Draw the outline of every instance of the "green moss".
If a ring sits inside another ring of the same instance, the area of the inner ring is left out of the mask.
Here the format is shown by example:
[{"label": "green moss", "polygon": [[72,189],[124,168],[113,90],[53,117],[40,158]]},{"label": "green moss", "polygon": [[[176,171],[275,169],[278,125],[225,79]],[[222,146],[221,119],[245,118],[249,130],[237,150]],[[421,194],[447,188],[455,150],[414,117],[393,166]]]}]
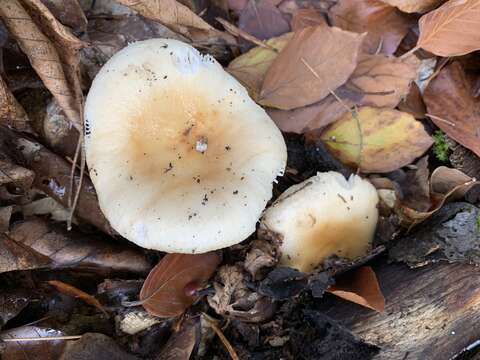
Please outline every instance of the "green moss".
[{"label": "green moss", "polygon": [[433,149],[433,152],[438,160],[444,162],[448,161],[449,157],[449,154],[450,150],[448,145],[445,141],[445,137],[444,133],[440,130],[436,130],[432,137],[433,137],[434,142]]},{"label": "green moss", "polygon": [[480,233],[480,214],[478,215],[477,216],[476,221],[477,227],[477,231],[479,231]]}]

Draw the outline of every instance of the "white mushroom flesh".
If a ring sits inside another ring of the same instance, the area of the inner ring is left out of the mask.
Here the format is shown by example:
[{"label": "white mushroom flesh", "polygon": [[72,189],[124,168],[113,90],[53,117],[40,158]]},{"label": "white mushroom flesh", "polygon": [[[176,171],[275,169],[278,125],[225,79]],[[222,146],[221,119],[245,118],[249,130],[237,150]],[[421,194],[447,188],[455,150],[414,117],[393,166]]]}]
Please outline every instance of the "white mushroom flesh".
[{"label": "white mushroom flesh", "polygon": [[366,254],[371,245],[378,218],[378,212],[377,208],[378,198],[376,190],[372,184],[356,175],[352,175],[348,180],[341,174],[336,172],[319,173],[300,184],[292,186],[279,197],[272,206],[266,210],[261,222],[261,228],[280,240],[281,263],[305,272],[309,272],[321,264],[329,257],[335,255],[342,258],[353,259]]},{"label": "white mushroom flesh", "polygon": [[268,116],[248,95],[247,91],[210,56],[204,56],[191,46],[175,40],[153,39],[131,44],[112,57],[95,78],[86,101],[86,153],[91,177],[97,191],[101,208],[115,230],[128,239],[144,247],[168,252],[191,253],[205,252],[233,245],[247,238],[255,229],[255,225],[272,194],[272,182],[284,169],[286,162],[286,148],[282,135]]}]

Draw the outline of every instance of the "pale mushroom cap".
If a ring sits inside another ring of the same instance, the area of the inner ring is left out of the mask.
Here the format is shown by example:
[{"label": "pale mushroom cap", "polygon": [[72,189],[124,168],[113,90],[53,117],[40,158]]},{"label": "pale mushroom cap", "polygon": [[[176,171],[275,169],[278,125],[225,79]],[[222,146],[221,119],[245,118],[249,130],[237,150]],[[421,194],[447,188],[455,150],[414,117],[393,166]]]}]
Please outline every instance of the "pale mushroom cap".
[{"label": "pale mushroom cap", "polygon": [[292,186],[279,197],[272,206],[266,210],[261,222],[261,227],[280,239],[281,263],[305,272],[311,271],[329,257],[335,255],[345,258],[352,259],[366,254],[373,238],[378,218],[378,212],[377,208],[378,198],[376,190],[372,184],[356,175],[352,175],[348,180],[341,174],[336,172],[317,173],[318,174],[297,185]]},{"label": "pale mushroom cap", "polygon": [[239,243],[251,234],[272,192],[272,181],[283,172],[286,162],[286,148],[282,135],[263,109],[250,99],[246,90],[211,57],[202,55],[194,48],[177,40],[153,39],[130,45],[113,56],[96,76],[88,95],[85,108],[86,128],[86,154],[91,178],[97,191],[101,208],[115,230],[128,239],[143,247],[169,252],[190,253],[206,252]]}]

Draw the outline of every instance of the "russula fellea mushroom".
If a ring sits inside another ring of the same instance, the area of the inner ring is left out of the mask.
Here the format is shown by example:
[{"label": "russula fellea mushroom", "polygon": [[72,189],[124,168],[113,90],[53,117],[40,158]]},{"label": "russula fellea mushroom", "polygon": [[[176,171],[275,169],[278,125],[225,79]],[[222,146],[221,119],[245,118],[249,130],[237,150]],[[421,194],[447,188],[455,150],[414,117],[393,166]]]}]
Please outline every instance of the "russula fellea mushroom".
[{"label": "russula fellea mushroom", "polygon": [[283,172],[286,162],[286,148],[282,135],[263,109],[250,99],[246,90],[210,56],[205,56],[189,45],[175,40],[163,39],[152,39],[131,44],[113,56],[102,68],[94,80],[85,104],[85,141],[87,162],[92,180],[98,194],[100,206],[113,228],[121,235],[142,247],[169,252],[186,253],[201,253],[233,245],[247,238],[255,229],[255,225],[272,193],[272,181]]},{"label": "russula fellea mushroom", "polygon": [[293,186],[286,190],[265,212],[260,225],[261,230],[279,240],[281,256],[280,263],[292,267],[304,272],[311,271],[329,257],[335,255],[345,258],[352,259],[366,254],[373,238],[378,218],[378,212],[377,208],[378,196],[375,187],[367,181],[356,175],[351,175],[348,180],[341,174],[335,172],[324,172],[316,175],[299,184]]}]

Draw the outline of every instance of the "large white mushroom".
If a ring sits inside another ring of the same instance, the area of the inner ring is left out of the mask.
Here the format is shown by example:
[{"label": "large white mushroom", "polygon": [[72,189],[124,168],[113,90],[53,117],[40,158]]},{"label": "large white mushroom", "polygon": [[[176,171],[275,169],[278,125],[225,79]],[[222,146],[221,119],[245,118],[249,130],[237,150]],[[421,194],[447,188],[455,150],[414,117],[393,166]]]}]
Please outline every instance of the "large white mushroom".
[{"label": "large white mushroom", "polygon": [[249,98],[247,91],[211,57],[202,55],[194,48],[177,40],[153,39],[129,45],[111,58],[96,76],[88,95],[85,108],[86,154],[91,178],[97,191],[101,208],[115,230],[128,239],[143,247],[169,252],[200,253],[233,245],[247,238],[255,229],[255,225],[272,194],[272,181],[283,172],[286,162],[286,148],[282,135],[262,108]]},{"label": "large white mushroom", "polygon": [[356,175],[351,175],[348,180],[341,174],[336,172],[324,172],[312,177],[299,184],[292,186],[286,191],[266,210],[261,222],[261,229],[280,242],[281,263],[305,272],[309,272],[324,262],[328,257],[336,255],[343,258],[354,259],[367,253],[373,238],[378,218],[378,212],[377,208],[378,196],[375,187],[367,181]]}]

